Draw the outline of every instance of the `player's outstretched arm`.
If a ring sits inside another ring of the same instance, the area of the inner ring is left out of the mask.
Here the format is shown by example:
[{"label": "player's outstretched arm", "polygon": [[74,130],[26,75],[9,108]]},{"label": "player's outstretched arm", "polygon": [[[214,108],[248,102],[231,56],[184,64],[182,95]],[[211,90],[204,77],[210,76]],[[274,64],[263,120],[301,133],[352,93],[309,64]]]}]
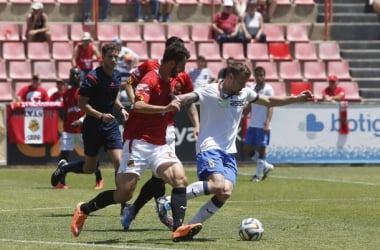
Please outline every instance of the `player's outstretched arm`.
[{"label": "player's outstretched arm", "polygon": [[190,92],[182,95],[175,96],[175,98],[181,102],[181,105],[188,105],[192,103],[196,102],[200,99],[199,98],[198,94],[194,92]]},{"label": "player's outstretched arm", "polygon": [[257,104],[269,107],[280,106],[282,106],[294,103],[305,102],[313,101],[315,99],[314,98],[313,94],[309,91],[303,91],[303,92],[296,96],[262,96],[260,95],[256,102]]}]

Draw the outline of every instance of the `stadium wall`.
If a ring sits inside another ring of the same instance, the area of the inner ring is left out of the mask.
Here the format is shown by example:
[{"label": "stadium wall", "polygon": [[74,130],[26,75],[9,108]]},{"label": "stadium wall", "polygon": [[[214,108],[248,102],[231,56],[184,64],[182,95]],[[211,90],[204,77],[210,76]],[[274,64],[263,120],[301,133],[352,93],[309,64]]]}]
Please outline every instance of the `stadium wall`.
[{"label": "stadium wall", "polygon": [[[339,106],[335,104],[299,104],[275,108],[272,124],[271,144],[268,148],[268,161],[278,164],[286,163],[301,164],[380,164],[380,113],[377,106],[373,104],[360,104],[350,103],[348,110],[348,118],[349,132],[346,136],[339,133]],[[57,162],[60,150],[60,142],[53,144],[30,145],[24,144],[13,144],[7,143],[7,149],[0,152],[6,152],[7,158],[5,162],[9,165],[42,165]],[[176,153],[183,162],[190,163],[195,163],[195,139],[193,135],[193,129],[185,111],[181,111],[176,117],[176,132],[177,144]],[[237,157],[240,161],[248,160],[242,153],[243,138],[241,129],[236,143],[239,150]],[[83,155],[83,151],[78,148],[72,155],[72,159],[77,159]],[[5,131],[6,121],[2,118],[1,123],[3,127],[0,131]],[[103,153],[102,162],[109,162],[107,156]],[[58,131],[62,132],[62,121],[59,121]]]}]

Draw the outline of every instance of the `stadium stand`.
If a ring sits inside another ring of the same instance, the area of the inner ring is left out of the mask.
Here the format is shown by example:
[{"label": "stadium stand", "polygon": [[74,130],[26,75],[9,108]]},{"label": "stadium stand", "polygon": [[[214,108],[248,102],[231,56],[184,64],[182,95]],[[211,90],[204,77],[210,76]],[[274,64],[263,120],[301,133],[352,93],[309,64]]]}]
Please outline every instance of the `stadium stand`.
[{"label": "stadium stand", "polygon": [[166,26],[165,24],[155,23],[145,23],[143,27],[143,39],[147,42],[165,42],[166,40]]},{"label": "stadium stand", "polygon": [[119,25],[120,40],[127,42],[141,42],[142,40],[142,29],[140,24],[138,23],[123,23]]},{"label": "stadium stand", "polygon": [[278,42],[274,43],[269,43],[269,57],[273,60],[293,60],[290,49],[290,44],[286,42]]},{"label": "stadium stand", "polygon": [[265,43],[250,43],[248,44],[247,45],[247,59],[255,61],[269,61],[268,45]]},{"label": "stadium stand", "polygon": [[324,62],[322,61],[308,61],[303,63],[303,74],[306,79],[313,81],[319,80],[320,81],[325,80],[327,79],[326,70],[325,71],[326,66]]},{"label": "stadium stand", "polygon": [[267,42],[284,42],[286,41],[285,36],[285,32],[284,27],[283,25],[275,24],[265,24],[263,27],[263,33],[267,35],[266,36]]},{"label": "stadium stand", "polygon": [[66,41],[68,42],[53,42],[52,45],[52,59],[57,60],[71,60],[73,52],[74,47],[72,42],[70,41]]},{"label": "stadium stand", "polygon": [[294,46],[294,58],[300,61],[317,61],[318,59],[317,51],[317,47],[315,43],[306,43],[300,42],[302,43],[295,43]]},{"label": "stadium stand", "polygon": [[5,61],[0,60],[0,80],[5,81],[3,80],[7,80],[6,65]]},{"label": "stadium stand", "polygon": [[47,80],[55,80],[57,77],[56,72],[56,68],[55,64],[50,61],[32,61],[32,73],[35,74],[39,74],[39,76],[42,81]]},{"label": "stadium stand", "polygon": [[277,67],[276,62],[272,62],[260,61],[255,64],[255,67],[260,66],[264,68],[266,73],[265,78],[268,81],[278,81],[279,77],[277,71]]},{"label": "stadium stand", "polygon": [[232,57],[236,60],[239,61],[243,61],[247,58],[245,58],[243,44],[241,43],[225,43],[223,44],[222,45],[222,58],[227,59],[228,57]]},{"label": "stadium stand", "polygon": [[312,83],[310,82],[291,82],[290,85],[290,94],[293,95],[297,95],[306,90],[313,91],[312,87]]},{"label": "stadium stand", "polygon": [[341,60],[340,49],[339,44],[336,42],[321,42],[318,47],[319,57],[320,59],[325,60]]},{"label": "stadium stand", "polygon": [[20,41],[19,29],[19,25],[16,23],[2,23],[0,26],[0,41]]},{"label": "stadium stand", "polygon": [[301,66],[299,62],[295,61],[282,61],[280,62],[279,63],[279,75],[281,79],[286,80],[303,81],[303,77],[301,73]]},{"label": "stadium stand", "polygon": [[12,92],[13,94],[12,83],[10,82],[6,82],[0,81],[0,102],[8,102],[12,101],[13,97]]},{"label": "stadium stand", "polygon": [[65,23],[49,23],[49,28],[51,35],[51,41],[55,42],[56,41],[68,41],[69,39],[69,24]]},{"label": "stadium stand", "polygon": [[43,43],[39,42],[28,42],[26,43],[27,49],[27,58],[31,60],[50,60],[51,57],[50,48],[49,44],[44,42]]},{"label": "stadium stand", "polygon": [[3,42],[2,44],[3,58],[7,60],[25,60],[26,58],[25,47],[23,42]]},{"label": "stadium stand", "polygon": [[184,42],[189,42],[190,40],[190,29],[188,24],[172,24],[171,23],[170,28],[167,29],[167,38],[174,36],[180,37]]},{"label": "stadium stand", "polygon": [[309,42],[308,29],[307,25],[303,24],[292,23],[287,25],[286,26],[286,40],[289,42]]},{"label": "stadium stand", "polygon": [[202,55],[205,56],[206,60],[209,61],[221,61],[222,59],[221,55],[220,54],[220,49],[219,44],[215,43],[199,43],[198,46],[198,55]]}]

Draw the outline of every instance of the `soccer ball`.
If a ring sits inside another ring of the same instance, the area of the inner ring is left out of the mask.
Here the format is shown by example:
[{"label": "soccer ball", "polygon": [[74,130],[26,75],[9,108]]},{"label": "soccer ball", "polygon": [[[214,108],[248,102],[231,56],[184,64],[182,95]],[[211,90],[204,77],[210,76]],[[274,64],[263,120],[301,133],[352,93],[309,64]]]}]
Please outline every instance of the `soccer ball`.
[{"label": "soccer ball", "polygon": [[263,225],[258,219],[254,218],[245,218],[241,223],[239,227],[239,235],[242,240],[247,241],[256,241],[260,240],[262,236],[264,231],[264,227]]}]

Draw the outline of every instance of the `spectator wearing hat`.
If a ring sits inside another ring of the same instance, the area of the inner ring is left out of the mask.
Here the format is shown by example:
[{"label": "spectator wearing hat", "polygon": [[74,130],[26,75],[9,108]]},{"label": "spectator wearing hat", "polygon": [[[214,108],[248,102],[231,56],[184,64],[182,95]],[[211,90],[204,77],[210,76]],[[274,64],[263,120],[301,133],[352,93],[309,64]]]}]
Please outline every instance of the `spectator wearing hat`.
[{"label": "spectator wearing hat", "polygon": [[[126,46],[123,46],[123,43],[121,39],[117,37],[116,37],[111,41],[115,44],[119,45],[120,47],[120,51],[118,57],[118,62],[116,68],[118,70],[121,72],[123,72],[126,66],[126,55],[128,59],[127,61],[129,64],[129,59],[131,59],[131,66],[134,67],[137,63],[139,61],[139,57],[137,53],[131,49]],[[124,79],[122,74],[122,80],[126,80],[126,78]]]},{"label": "spectator wearing hat", "polygon": [[[99,10],[99,21],[101,22],[105,22],[108,16],[109,9],[110,5],[110,0],[100,0],[99,3],[100,3]],[[92,11],[92,3],[95,1],[91,0],[85,0],[83,1],[84,7],[84,22],[87,23],[91,23],[92,21],[91,15]]]},{"label": "spectator wearing hat", "polygon": [[192,69],[188,73],[193,83],[194,90],[195,89],[202,88],[215,81],[215,77],[209,68],[207,68],[207,62],[205,57],[201,55],[200,54],[197,58],[197,67]]},{"label": "spectator wearing hat", "polygon": [[34,2],[31,6],[31,13],[28,14],[26,20],[26,31],[25,36],[28,42],[50,42],[51,40],[51,35],[49,31],[48,22],[48,16],[47,14],[43,12],[43,4],[40,2]]},{"label": "spectator wearing hat", "polygon": [[34,74],[32,78],[32,83],[20,89],[16,97],[16,101],[27,102],[45,102],[50,101],[49,97],[47,92],[41,85],[40,79],[38,74]]},{"label": "spectator wearing hat", "polygon": [[345,89],[342,87],[338,85],[338,77],[335,75],[330,75],[328,78],[329,87],[328,85],[322,92],[322,99],[327,102],[334,102],[341,101],[345,100]]},{"label": "spectator wearing hat", "polygon": [[241,22],[241,26],[244,33],[246,39],[249,40],[253,40],[256,42],[266,42],[266,35],[264,34],[263,27],[263,23],[264,23],[262,14],[256,9],[257,4],[257,0],[250,0],[247,5],[247,10]]},{"label": "spectator wearing hat", "polygon": [[82,36],[82,42],[78,43],[75,47],[73,51],[72,60],[72,66],[80,68],[82,72],[82,79],[85,79],[86,74],[93,69],[94,56],[95,56],[100,64],[102,61],[102,57],[97,47],[93,44],[91,36],[89,32],[84,32]]},{"label": "spectator wearing hat", "polygon": [[212,27],[216,41],[220,44],[227,42],[241,42],[245,44],[246,40],[243,33],[240,29],[239,20],[238,16],[233,13],[233,8],[234,4],[233,0],[225,0],[223,4],[223,8],[221,12],[216,13],[213,18]]}]

